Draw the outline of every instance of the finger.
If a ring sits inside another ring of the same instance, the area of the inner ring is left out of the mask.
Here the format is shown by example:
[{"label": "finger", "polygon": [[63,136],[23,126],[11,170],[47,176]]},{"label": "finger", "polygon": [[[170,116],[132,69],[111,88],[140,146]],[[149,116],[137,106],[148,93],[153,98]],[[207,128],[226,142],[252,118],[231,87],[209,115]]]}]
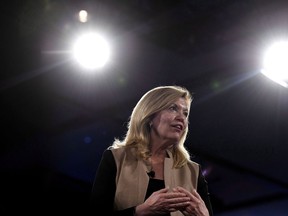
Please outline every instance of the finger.
[{"label": "finger", "polygon": [[178,192],[184,193],[185,195],[190,197],[191,195],[191,193],[187,190],[182,187],[179,186],[174,189],[174,190]]},{"label": "finger", "polygon": [[192,192],[193,195],[199,199],[201,199],[201,197],[198,192],[194,189]]},{"label": "finger", "polygon": [[168,198],[167,201],[169,203],[173,203],[171,204],[175,203],[173,204],[182,203],[188,203],[192,200],[188,197],[186,196],[184,197],[176,197]]},{"label": "finger", "polygon": [[176,203],[174,202],[175,203],[170,203],[169,205],[169,209],[173,209],[172,208],[179,210],[180,208],[182,210],[190,205],[190,202],[188,201],[185,201]]},{"label": "finger", "polygon": [[169,191],[169,187],[168,187],[161,189],[155,192],[162,193],[167,193]]},{"label": "finger", "polygon": [[196,203],[200,203],[202,199],[201,197],[195,189],[193,189],[191,193],[187,190],[181,187],[177,187],[177,189],[178,191],[186,194],[186,196],[188,196],[191,200],[192,202]]},{"label": "finger", "polygon": [[179,198],[186,197],[188,196],[184,193],[180,192],[171,192],[164,195],[166,196],[164,197],[169,198]]}]

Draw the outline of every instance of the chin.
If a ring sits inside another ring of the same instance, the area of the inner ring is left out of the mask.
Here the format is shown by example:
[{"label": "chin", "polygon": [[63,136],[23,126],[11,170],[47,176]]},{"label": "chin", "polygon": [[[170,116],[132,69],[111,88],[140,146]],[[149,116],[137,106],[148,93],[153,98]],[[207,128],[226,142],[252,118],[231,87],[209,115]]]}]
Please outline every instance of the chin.
[{"label": "chin", "polygon": [[176,144],[177,146],[180,140],[180,138],[178,137],[169,138],[171,139],[171,142],[173,142],[174,147]]}]

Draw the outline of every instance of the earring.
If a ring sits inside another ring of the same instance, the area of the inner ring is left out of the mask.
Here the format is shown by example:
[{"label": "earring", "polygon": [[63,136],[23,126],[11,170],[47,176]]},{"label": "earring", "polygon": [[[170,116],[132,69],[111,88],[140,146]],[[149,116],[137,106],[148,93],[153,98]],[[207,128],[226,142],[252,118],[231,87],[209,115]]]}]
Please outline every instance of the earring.
[{"label": "earring", "polygon": [[152,120],[149,124],[149,127],[152,128],[153,124]]}]

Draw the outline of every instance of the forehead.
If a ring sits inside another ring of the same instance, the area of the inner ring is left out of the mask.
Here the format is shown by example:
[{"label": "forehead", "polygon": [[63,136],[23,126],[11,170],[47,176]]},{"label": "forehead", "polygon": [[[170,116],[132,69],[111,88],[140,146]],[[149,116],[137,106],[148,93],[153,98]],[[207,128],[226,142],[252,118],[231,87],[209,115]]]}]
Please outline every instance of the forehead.
[{"label": "forehead", "polygon": [[188,101],[184,98],[181,97],[181,98],[176,99],[175,101],[170,104],[175,104],[183,108],[188,109]]}]

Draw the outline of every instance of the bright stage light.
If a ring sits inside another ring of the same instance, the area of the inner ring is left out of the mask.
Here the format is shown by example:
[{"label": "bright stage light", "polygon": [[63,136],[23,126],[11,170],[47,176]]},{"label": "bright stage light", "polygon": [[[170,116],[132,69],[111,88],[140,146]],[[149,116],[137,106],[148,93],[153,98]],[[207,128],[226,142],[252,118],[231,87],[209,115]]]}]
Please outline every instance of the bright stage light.
[{"label": "bright stage light", "polygon": [[288,41],[282,41],[280,42],[274,43],[266,52],[264,56],[263,67],[262,71],[261,72],[270,79],[284,87],[288,88]]},{"label": "bright stage light", "polygon": [[78,17],[79,21],[83,23],[87,22],[88,18],[88,14],[86,10],[81,10],[78,15]]},{"label": "bright stage light", "polygon": [[99,35],[95,33],[87,33],[89,34],[82,35],[76,42],[74,46],[73,51],[74,56],[81,66],[82,65],[84,68],[89,69],[95,69],[103,67],[106,64],[109,59],[110,55],[110,48],[107,42],[104,38]]}]

